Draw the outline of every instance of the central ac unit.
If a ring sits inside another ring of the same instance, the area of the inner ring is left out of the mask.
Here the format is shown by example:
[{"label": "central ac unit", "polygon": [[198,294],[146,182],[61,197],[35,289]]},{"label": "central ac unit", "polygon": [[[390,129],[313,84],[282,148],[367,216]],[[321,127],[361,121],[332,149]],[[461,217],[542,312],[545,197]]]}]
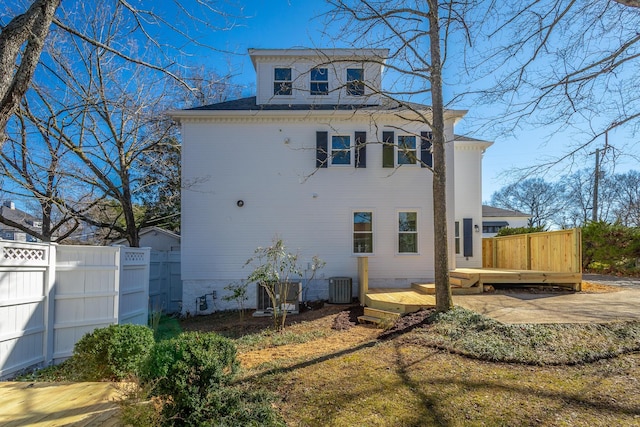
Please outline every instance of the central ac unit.
[{"label": "central ac unit", "polygon": [[[302,297],[302,282],[290,282],[288,286],[286,298],[282,298],[280,294],[277,299],[280,310],[285,310],[291,314],[295,314],[299,313],[299,307]],[[256,296],[257,294],[256,312],[254,312],[254,316],[264,316],[271,315],[273,311],[272,302],[267,291],[264,286],[257,284]],[[281,291],[284,291],[287,285],[282,284],[280,285],[276,285],[276,288],[282,286]]]}]

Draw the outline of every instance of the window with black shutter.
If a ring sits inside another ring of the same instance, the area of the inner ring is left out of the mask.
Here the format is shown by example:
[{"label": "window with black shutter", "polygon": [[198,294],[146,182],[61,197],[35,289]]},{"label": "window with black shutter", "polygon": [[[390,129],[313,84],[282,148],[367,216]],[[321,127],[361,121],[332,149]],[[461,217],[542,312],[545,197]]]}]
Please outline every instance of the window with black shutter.
[{"label": "window with black shutter", "polygon": [[422,167],[433,167],[433,156],[431,151],[433,135],[432,132],[421,132],[421,163]]},{"label": "window with black shutter", "polygon": [[395,165],[394,161],[395,145],[394,136],[394,132],[390,131],[383,131],[383,168],[393,168]]},{"label": "window with black shutter", "polygon": [[316,134],[316,168],[327,168],[328,150],[328,132],[322,131],[318,131]]},{"label": "window with black shutter", "polygon": [[472,219],[470,218],[463,218],[463,256],[468,257],[473,257],[473,235],[472,230],[473,232]]}]

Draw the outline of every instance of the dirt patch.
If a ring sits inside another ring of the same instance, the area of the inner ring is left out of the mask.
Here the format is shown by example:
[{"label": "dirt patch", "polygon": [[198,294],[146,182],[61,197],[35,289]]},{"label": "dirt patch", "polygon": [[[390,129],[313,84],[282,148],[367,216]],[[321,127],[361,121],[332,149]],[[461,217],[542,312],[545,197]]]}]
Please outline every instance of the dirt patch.
[{"label": "dirt patch", "polygon": [[[293,361],[313,357],[318,357],[346,350],[360,344],[376,340],[382,331],[373,326],[357,324],[357,317],[363,314],[363,307],[355,305],[315,304],[306,306],[300,314],[287,316],[285,331],[303,335],[307,333],[317,333],[319,337],[306,342],[271,346],[256,350],[241,352],[238,356],[241,365],[247,369],[285,359]],[[250,312],[241,320],[237,312],[222,312],[182,320],[181,324],[185,331],[215,332],[225,336],[236,338],[272,329],[273,321],[268,317],[252,317]]]},{"label": "dirt patch", "polygon": [[353,306],[341,312],[335,317],[332,327],[332,329],[340,331],[344,331],[350,329],[358,324],[358,317],[364,315],[364,307],[358,306]]},{"label": "dirt patch", "polygon": [[[274,320],[270,317],[253,317],[254,310],[247,310],[242,318],[237,311],[229,311],[217,312],[209,315],[192,317],[180,320],[183,330],[188,331],[215,332],[224,336],[235,338],[263,331],[272,328]],[[310,322],[331,315],[336,314],[344,310],[350,306],[331,304],[327,304],[321,302],[306,303],[301,309],[300,314],[289,314],[286,318],[286,328],[303,322]]]},{"label": "dirt patch", "polygon": [[588,293],[605,293],[618,292],[623,289],[620,287],[607,285],[596,283],[586,281],[582,281],[582,287],[581,292]]}]

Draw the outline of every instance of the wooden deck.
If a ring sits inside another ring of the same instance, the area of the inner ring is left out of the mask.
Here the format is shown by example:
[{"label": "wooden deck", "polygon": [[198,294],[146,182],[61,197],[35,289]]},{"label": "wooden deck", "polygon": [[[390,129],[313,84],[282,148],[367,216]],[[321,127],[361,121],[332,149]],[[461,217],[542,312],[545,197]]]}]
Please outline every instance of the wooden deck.
[{"label": "wooden deck", "polygon": [[582,278],[582,273],[540,271],[536,270],[521,270],[509,269],[487,268],[481,269],[463,268],[459,268],[451,271],[451,277],[461,278],[471,281],[477,280],[477,285],[492,284],[503,284],[518,285],[525,284],[529,285],[533,284],[542,285],[555,285],[569,288],[576,291],[580,290]]},{"label": "wooden deck", "polygon": [[0,382],[0,425],[5,426],[86,426],[120,426],[119,407],[115,400],[122,395],[114,383],[58,383]]},{"label": "wooden deck", "polygon": [[[450,272],[450,282],[453,294],[478,294],[483,292],[484,285],[493,285],[504,284],[516,286],[521,285],[542,285],[547,286],[554,285],[568,288],[575,291],[580,291],[582,278],[581,273],[554,272],[527,270],[459,268]],[[396,313],[408,313],[417,311],[422,308],[428,308],[435,307],[435,285],[428,283],[413,283],[411,287],[406,289],[390,288],[379,288],[367,289],[364,305],[373,309]]]}]

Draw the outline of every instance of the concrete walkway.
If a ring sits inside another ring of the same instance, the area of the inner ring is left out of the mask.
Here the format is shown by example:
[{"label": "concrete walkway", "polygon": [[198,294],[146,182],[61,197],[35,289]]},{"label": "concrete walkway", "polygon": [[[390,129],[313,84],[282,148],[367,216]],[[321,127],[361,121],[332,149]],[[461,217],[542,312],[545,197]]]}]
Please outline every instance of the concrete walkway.
[{"label": "concrete walkway", "polygon": [[519,293],[489,293],[478,295],[468,295],[454,296],[454,304],[483,314],[504,323],[600,323],[613,321],[630,320],[640,321],[640,279],[621,279],[590,276],[582,278],[591,282],[601,283],[616,286],[616,281],[620,283],[620,291],[607,293],[549,293],[545,294]]}]

